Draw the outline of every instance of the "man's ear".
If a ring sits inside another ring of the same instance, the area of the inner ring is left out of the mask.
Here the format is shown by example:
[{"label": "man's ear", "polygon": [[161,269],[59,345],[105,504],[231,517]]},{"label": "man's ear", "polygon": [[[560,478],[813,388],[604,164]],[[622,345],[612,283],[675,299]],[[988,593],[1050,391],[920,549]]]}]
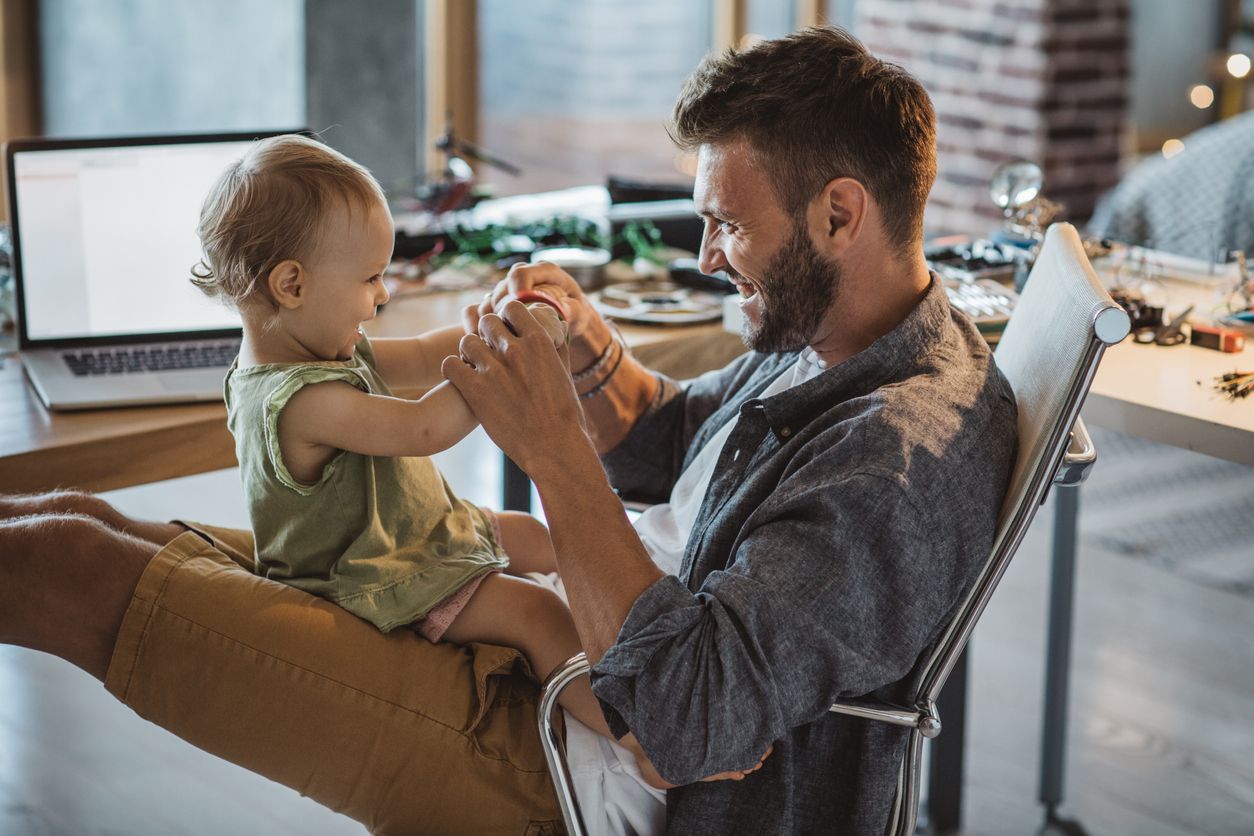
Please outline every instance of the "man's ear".
[{"label": "man's ear", "polygon": [[812,227],[818,248],[829,256],[840,256],[846,253],[862,233],[869,208],[870,196],[864,185],[855,179],[846,177],[832,180],[821,191],[811,206]]},{"label": "man's ear", "polygon": [[300,262],[291,259],[280,262],[272,269],[267,278],[267,285],[270,295],[276,306],[282,309],[294,309],[300,307],[305,296],[306,274]]}]

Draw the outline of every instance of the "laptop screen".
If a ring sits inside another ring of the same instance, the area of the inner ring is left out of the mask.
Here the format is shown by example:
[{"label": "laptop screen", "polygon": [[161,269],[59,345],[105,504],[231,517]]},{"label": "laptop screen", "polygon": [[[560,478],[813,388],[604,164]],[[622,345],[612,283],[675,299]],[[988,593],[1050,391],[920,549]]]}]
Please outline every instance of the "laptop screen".
[{"label": "laptop screen", "polygon": [[25,343],[89,338],[138,337],[240,328],[240,317],[231,309],[207,297],[189,281],[191,268],[202,255],[196,232],[201,204],[213,182],[229,163],[241,157],[254,140],[234,140],[80,148],[19,148],[12,153],[14,242],[20,273]]}]

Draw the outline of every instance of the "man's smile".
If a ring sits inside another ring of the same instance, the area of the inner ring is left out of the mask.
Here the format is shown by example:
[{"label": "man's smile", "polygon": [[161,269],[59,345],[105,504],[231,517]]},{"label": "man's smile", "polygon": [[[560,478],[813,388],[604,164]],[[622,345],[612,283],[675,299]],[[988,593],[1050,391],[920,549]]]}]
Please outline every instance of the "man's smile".
[{"label": "man's smile", "polygon": [[725,268],[724,271],[729,279],[734,285],[742,298],[747,299],[756,295],[758,291],[755,285],[748,281],[740,274],[733,270]]}]

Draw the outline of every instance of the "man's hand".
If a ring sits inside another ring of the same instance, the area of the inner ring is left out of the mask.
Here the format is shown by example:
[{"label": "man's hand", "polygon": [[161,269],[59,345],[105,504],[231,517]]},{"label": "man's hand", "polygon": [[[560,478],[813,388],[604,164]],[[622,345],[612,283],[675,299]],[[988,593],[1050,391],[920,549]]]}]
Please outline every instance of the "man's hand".
[{"label": "man's hand", "polygon": [[505,297],[533,290],[553,297],[559,304],[567,322],[571,347],[570,367],[576,372],[592,364],[611,340],[611,332],[604,320],[591,304],[572,277],[556,266],[545,261],[533,264],[515,264],[506,276],[485,298],[478,308],[479,318],[492,313]]},{"label": "man's hand", "polygon": [[473,304],[462,309],[462,324],[465,335],[478,334],[478,327],[481,316],[480,309],[481,305]]},{"label": "man's hand", "polygon": [[[638,742],[633,735],[629,735],[619,742],[631,751],[635,757],[643,780],[651,786],[659,789],[668,790],[680,786],[663,779],[640,748]],[[733,770],[712,775],[699,779],[700,783],[709,783],[726,780],[737,781],[743,780],[761,768],[766,760],[773,752],[773,745],[770,745],[753,767],[743,770]]]},{"label": "man's hand", "polygon": [[756,765],[746,770],[725,772],[702,778],[700,782],[713,782],[723,780],[727,780],[740,781],[757,771],[762,767],[765,761],[773,753],[773,745],[770,745],[760,758]]},{"label": "man's hand", "polygon": [[596,460],[569,375],[565,350],[556,350],[551,336],[521,302],[511,300],[497,313],[482,314],[478,320],[478,334],[464,336],[460,345],[461,357],[446,357],[441,372],[457,388],[494,442],[535,481],[542,468],[553,466],[562,454],[576,452],[584,446],[592,461]]}]

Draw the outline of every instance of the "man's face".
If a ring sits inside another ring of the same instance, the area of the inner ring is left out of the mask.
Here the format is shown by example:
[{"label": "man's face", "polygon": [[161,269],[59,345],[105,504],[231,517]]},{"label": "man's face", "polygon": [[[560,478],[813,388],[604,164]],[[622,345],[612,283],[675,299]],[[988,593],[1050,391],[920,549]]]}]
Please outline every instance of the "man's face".
[{"label": "man's face", "polygon": [[744,340],[751,349],[764,352],[795,351],[810,343],[834,304],[840,280],[840,265],[823,258],[816,250],[803,216],[795,218],[782,209],[766,177],[743,142],[719,146],[702,146],[699,152],[694,196],[697,210],[705,222],[700,261],[702,272],[711,273],[721,269],[733,280],[742,297],[740,303],[745,319]]}]

